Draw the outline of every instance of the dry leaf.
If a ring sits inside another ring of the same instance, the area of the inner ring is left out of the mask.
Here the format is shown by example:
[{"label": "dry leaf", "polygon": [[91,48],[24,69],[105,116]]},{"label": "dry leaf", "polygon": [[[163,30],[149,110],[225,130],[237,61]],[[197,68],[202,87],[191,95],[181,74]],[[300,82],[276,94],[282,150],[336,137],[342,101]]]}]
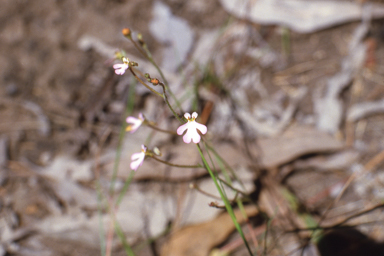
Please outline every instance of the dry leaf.
[{"label": "dry leaf", "polygon": [[[227,11],[234,15],[243,19],[248,19],[256,23],[268,25],[279,25],[286,26],[293,30],[303,33],[309,33],[332,26],[361,19],[363,6],[357,2],[337,1],[317,1],[295,0],[252,0],[248,1],[240,0],[221,0],[220,2]],[[380,4],[365,3],[367,8],[372,7],[373,13],[373,17],[384,17],[384,6]]]},{"label": "dry leaf", "polygon": [[[185,227],[175,232],[167,243],[163,247],[161,251],[161,256],[202,256],[209,255],[210,250],[215,246],[223,242],[235,229],[234,223],[228,213],[223,213],[214,220],[197,225]],[[245,209],[248,216],[253,216],[259,211],[254,207],[246,207]],[[239,210],[235,210],[235,215],[239,223],[245,222]]]}]

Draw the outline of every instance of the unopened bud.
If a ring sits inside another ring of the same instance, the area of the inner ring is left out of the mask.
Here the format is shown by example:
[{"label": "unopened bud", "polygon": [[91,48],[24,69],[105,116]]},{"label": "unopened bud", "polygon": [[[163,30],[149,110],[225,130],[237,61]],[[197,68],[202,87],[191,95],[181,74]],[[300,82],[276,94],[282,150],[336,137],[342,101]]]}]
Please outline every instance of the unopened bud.
[{"label": "unopened bud", "polygon": [[216,202],[211,202],[208,204],[211,208],[212,207],[218,208],[218,203]]},{"label": "unopened bud", "polygon": [[138,42],[141,43],[139,44],[143,46],[145,43],[143,39],[143,37],[141,33],[140,32],[137,36]]},{"label": "unopened bud", "polygon": [[159,148],[158,147],[154,147],[153,151],[157,156],[161,156],[161,153]]},{"label": "unopened bud", "polygon": [[129,28],[125,28],[123,29],[122,30],[122,34],[127,37],[131,37],[131,30]]},{"label": "unopened bud", "polygon": [[145,73],[144,77],[145,75],[145,78],[150,78],[150,77],[149,73]]},{"label": "unopened bud", "polygon": [[159,84],[159,80],[155,78],[153,78],[153,80],[152,78],[150,82],[154,85],[158,85]]}]

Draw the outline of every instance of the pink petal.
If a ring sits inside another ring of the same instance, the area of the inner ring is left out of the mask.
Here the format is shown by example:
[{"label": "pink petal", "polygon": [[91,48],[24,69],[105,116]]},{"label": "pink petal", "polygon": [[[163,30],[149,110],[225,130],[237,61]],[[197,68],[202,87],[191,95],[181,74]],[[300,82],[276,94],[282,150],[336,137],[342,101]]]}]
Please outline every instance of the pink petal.
[{"label": "pink petal", "polygon": [[192,118],[197,118],[198,114],[195,112],[192,113]]},{"label": "pink petal", "polygon": [[205,125],[197,123],[195,123],[196,130],[197,128],[202,134],[206,134],[207,130],[207,127]]},{"label": "pink petal", "polygon": [[130,168],[135,171],[142,165],[145,158],[145,153],[143,152],[139,153],[134,153],[131,157],[132,162],[130,164]]},{"label": "pink petal", "polygon": [[125,72],[125,70],[117,69],[116,68],[115,73],[118,75],[123,75]]},{"label": "pink petal", "polygon": [[133,161],[135,162],[131,162],[130,167],[132,170],[137,171],[137,170],[142,164],[142,162],[138,161]]},{"label": "pink petal", "polygon": [[183,136],[183,141],[188,144],[191,142],[192,138],[188,132]]},{"label": "pink petal", "polygon": [[185,123],[187,124],[182,125],[177,129],[177,133],[178,135],[182,135],[187,128],[188,130],[188,126],[189,122]]},{"label": "pink petal", "polygon": [[132,161],[136,161],[137,159],[141,159],[140,158],[143,153],[141,151],[140,153],[136,153],[132,154],[131,159]]},{"label": "pink petal", "polygon": [[189,113],[185,113],[184,116],[187,120],[189,120],[191,116],[190,115]]},{"label": "pink petal", "polygon": [[115,69],[119,69],[124,67],[126,65],[124,64],[114,64],[113,67]]},{"label": "pink petal", "polygon": [[140,121],[136,118],[131,116],[129,116],[126,118],[126,122],[128,123],[132,123],[133,124],[137,123],[137,121]]},{"label": "pink petal", "polygon": [[199,143],[201,138],[202,137],[198,134],[196,129],[193,130],[191,129],[190,135],[192,139],[193,142],[195,143]]}]

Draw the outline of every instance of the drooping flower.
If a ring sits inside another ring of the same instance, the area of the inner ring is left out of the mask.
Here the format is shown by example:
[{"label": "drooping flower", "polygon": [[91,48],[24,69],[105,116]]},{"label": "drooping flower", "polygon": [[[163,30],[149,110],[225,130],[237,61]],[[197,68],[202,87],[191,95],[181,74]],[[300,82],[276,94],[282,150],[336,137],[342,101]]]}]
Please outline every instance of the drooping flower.
[{"label": "drooping flower", "polygon": [[205,125],[197,123],[195,120],[197,118],[198,114],[196,112],[192,112],[192,118],[189,113],[185,113],[184,117],[188,120],[188,122],[182,125],[177,129],[177,133],[178,135],[182,135],[186,129],[187,131],[183,137],[183,141],[186,143],[190,143],[192,141],[195,143],[199,143],[201,138],[197,131],[198,129],[202,134],[206,134],[207,130],[207,128]]},{"label": "drooping flower", "polygon": [[146,155],[147,147],[143,145],[141,147],[141,151],[140,153],[136,153],[132,154],[131,159],[132,160],[130,164],[130,168],[135,171],[142,165]]},{"label": "drooping flower", "polygon": [[118,75],[123,75],[125,72],[129,67],[129,62],[128,58],[124,57],[122,58],[123,64],[114,64],[113,67],[115,69],[115,73]]},{"label": "drooping flower", "polygon": [[126,118],[126,123],[127,121],[128,125],[126,129],[126,131],[129,131],[130,133],[134,133],[141,125],[145,120],[145,119],[142,113],[139,113],[138,118],[137,118],[130,116]]}]

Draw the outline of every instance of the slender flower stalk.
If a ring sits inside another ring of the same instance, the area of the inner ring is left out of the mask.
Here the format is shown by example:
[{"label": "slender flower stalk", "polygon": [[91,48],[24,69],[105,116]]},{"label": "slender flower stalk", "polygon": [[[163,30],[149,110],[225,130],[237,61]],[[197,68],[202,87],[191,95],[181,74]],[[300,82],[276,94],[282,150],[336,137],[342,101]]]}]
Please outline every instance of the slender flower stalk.
[{"label": "slender flower stalk", "polygon": [[149,127],[157,131],[170,134],[177,135],[177,133],[173,131],[163,129],[159,128],[150,122],[146,125]]},{"label": "slender flower stalk", "polygon": [[200,165],[185,165],[173,164],[169,162],[162,160],[158,158],[153,155],[150,156],[157,161],[170,166],[181,168],[204,168],[203,166],[199,164]]},{"label": "slender flower stalk", "polygon": [[245,245],[246,245],[248,251],[251,256],[253,255],[246,239],[240,225],[236,219],[233,209],[229,201],[224,192],[219,185],[216,177],[209,166],[203,154],[199,145],[200,144],[196,144],[197,148],[199,152],[203,162],[206,169],[210,175],[225,205],[225,207],[233,222],[236,228],[243,240]]},{"label": "slender flower stalk", "polygon": [[171,96],[176,103],[176,104],[179,109],[179,110],[183,112],[182,109],[180,102],[178,101],[176,97],[170,89],[168,85],[168,83],[162,71],[156,63],[153,58],[151,53],[148,48],[147,45],[142,38],[140,34],[139,39],[139,40],[141,47],[137,44],[135,40],[133,40],[131,30],[128,28],[124,28],[122,31],[123,35],[132,42],[135,47],[144,57],[148,59],[157,70],[159,73],[165,84],[164,89],[169,92]]}]

